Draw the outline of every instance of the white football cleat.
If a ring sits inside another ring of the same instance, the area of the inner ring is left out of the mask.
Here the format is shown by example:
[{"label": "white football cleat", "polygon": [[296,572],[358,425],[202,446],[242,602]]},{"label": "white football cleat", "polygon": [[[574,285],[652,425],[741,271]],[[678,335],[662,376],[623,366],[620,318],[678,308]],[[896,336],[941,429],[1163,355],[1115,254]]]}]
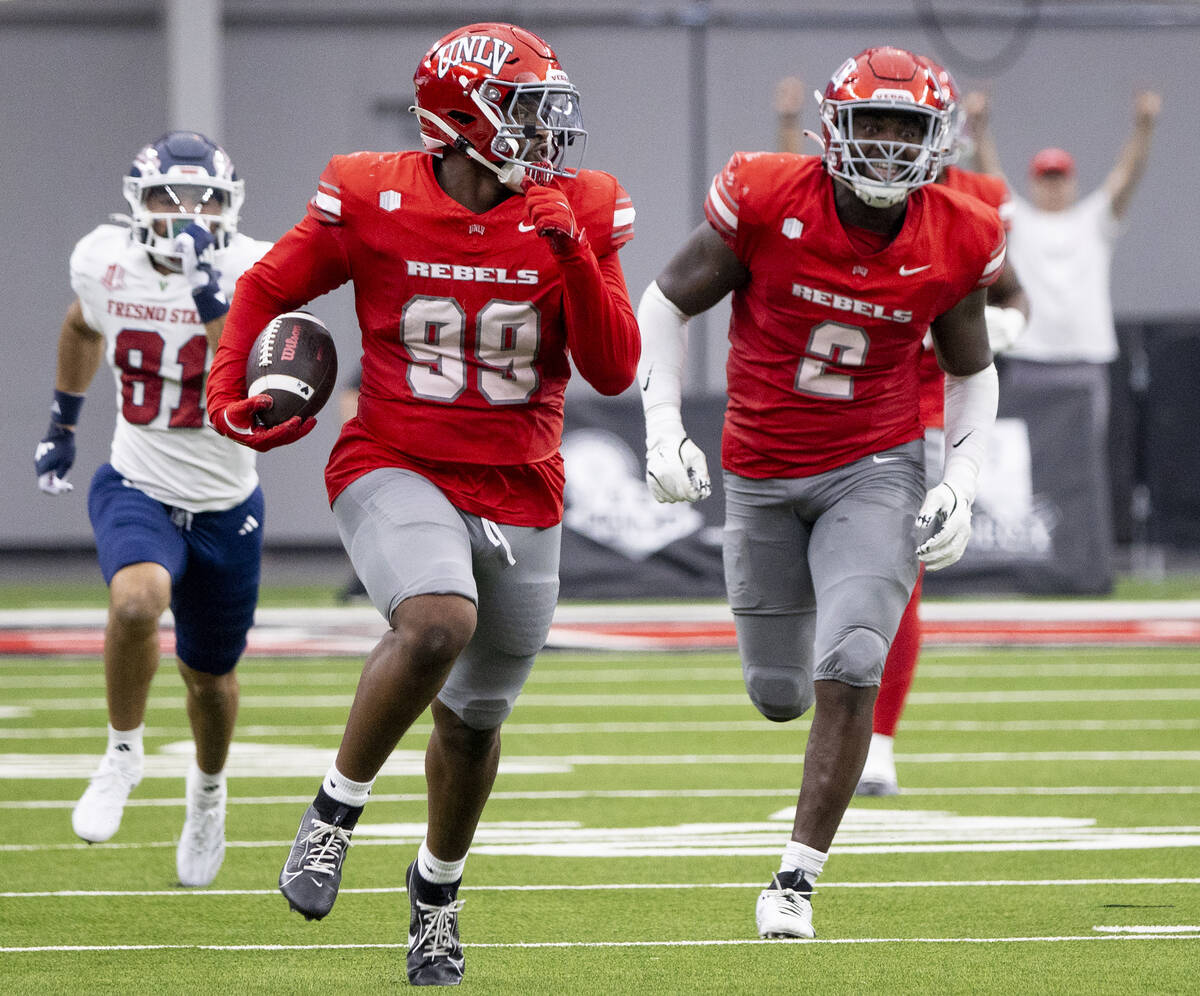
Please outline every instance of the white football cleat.
[{"label": "white football cleat", "polygon": [[224,835],[227,792],[225,782],[205,790],[200,786],[200,770],[194,764],[188,771],[186,797],[186,818],[177,849],[177,872],[180,884],[189,887],[207,886],[214,880],[222,864],[225,852],[225,839]]},{"label": "white football cleat", "polygon": [[99,843],[109,840],[119,829],[125,804],[132,790],[140,782],[142,775],[142,760],[140,756],[127,761],[110,752],[105,753],[87,788],[72,811],[72,825],[75,833],[88,843]]},{"label": "white football cleat", "polygon": [[811,903],[812,887],[799,870],[778,872],[773,878],[772,883],[760,893],[756,905],[756,922],[759,936],[766,938],[784,938],[788,937],[813,938],[815,933],[812,923],[812,908]]},{"label": "white football cleat", "polygon": [[893,746],[894,738],[873,732],[866,761],[855,791],[856,796],[888,796],[900,794],[894,760]]}]

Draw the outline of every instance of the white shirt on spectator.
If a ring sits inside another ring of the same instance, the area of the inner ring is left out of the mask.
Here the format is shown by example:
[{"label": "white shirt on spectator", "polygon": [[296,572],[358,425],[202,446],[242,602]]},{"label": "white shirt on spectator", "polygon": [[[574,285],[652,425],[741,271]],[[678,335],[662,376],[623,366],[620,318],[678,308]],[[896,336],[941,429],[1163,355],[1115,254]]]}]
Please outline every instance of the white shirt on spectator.
[{"label": "white shirt on spectator", "polygon": [[1118,351],[1111,301],[1110,274],[1113,247],[1119,230],[1109,194],[1103,186],[1064,211],[1041,211],[1022,197],[1015,196],[1008,254],[1030,302],[1030,314],[1025,332],[1005,356],[1023,360],[1054,363],[1108,363],[1116,359]]}]

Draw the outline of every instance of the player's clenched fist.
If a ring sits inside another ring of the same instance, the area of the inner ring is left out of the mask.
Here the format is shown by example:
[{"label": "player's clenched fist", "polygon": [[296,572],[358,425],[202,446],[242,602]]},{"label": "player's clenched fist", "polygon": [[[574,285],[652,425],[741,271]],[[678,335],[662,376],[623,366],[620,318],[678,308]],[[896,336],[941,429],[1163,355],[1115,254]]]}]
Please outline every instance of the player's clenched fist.
[{"label": "player's clenched fist", "polygon": [[565,195],[555,187],[530,185],[525,189],[526,217],[538,235],[546,240],[551,252],[556,256],[566,256],[576,254],[583,244],[583,234],[578,226],[572,209]]}]

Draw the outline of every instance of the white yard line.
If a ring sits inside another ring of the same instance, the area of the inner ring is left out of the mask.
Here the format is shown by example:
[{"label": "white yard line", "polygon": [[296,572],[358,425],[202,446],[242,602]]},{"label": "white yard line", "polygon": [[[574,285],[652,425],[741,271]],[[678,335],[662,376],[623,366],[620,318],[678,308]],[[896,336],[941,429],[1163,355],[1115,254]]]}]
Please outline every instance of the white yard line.
[{"label": "white yard line", "polygon": [[[1200,878],[1091,878],[1087,879],[983,880],[933,880],[858,882],[820,882],[820,889],[886,889],[1050,887],[1200,885]],[[495,885],[477,884],[464,885],[462,892],[576,892],[662,890],[666,891],[719,889],[724,890],[760,889],[762,883],[757,880],[751,882],[698,883],[694,881],[654,883],[622,883]],[[101,898],[146,897],[195,898],[229,896],[278,896],[278,889],[192,889],[176,888],[167,890],[68,890],[0,892],[0,898]],[[404,894],[407,890],[402,886],[395,887],[341,888],[338,894]],[[1141,928],[1095,927],[1095,930],[1153,929]]]},{"label": "white yard line", "polygon": [[[535,949],[735,947],[790,944],[797,945],[940,944],[984,944],[1195,939],[1200,937],[1200,932],[1184,934],[1117,934],[984,937],[884,937],[862,938],[772,939],[747,938],[741,939],[631,941],[486,942],[463,944],[464,949]],[[373,949],[405,950],[407,943],[359,943],[355,944],[315,944],[305,945],[267,944],[251,945],[159,944],[92,945],[48,945],[21,947],[0,947],[0,954],[61,952],[175,951],[253,952],[355,950]]]}]

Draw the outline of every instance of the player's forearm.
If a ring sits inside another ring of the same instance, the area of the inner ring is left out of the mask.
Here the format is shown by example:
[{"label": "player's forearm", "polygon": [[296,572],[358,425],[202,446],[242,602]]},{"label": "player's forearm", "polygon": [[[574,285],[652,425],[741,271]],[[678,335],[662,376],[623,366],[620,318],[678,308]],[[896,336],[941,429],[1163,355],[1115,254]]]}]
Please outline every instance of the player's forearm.
[{"label": "player's forearm", "polygon": [[608,254],[598,262],[589,250],[558,261],[564,280],[564,307],[570,353],[580,374],[602,395],[616,395],[627,389],[634,380],[641,349],[641,339],[620,266],[615,253]]},{"label": "player's forearm", "polygon": [[104,338],[84,322],[80,303],[76,300],[69,310],[61,330],[57,351],[55,386],[57,390],[79,395],[85,394],[98,369],[104,354]]}]

